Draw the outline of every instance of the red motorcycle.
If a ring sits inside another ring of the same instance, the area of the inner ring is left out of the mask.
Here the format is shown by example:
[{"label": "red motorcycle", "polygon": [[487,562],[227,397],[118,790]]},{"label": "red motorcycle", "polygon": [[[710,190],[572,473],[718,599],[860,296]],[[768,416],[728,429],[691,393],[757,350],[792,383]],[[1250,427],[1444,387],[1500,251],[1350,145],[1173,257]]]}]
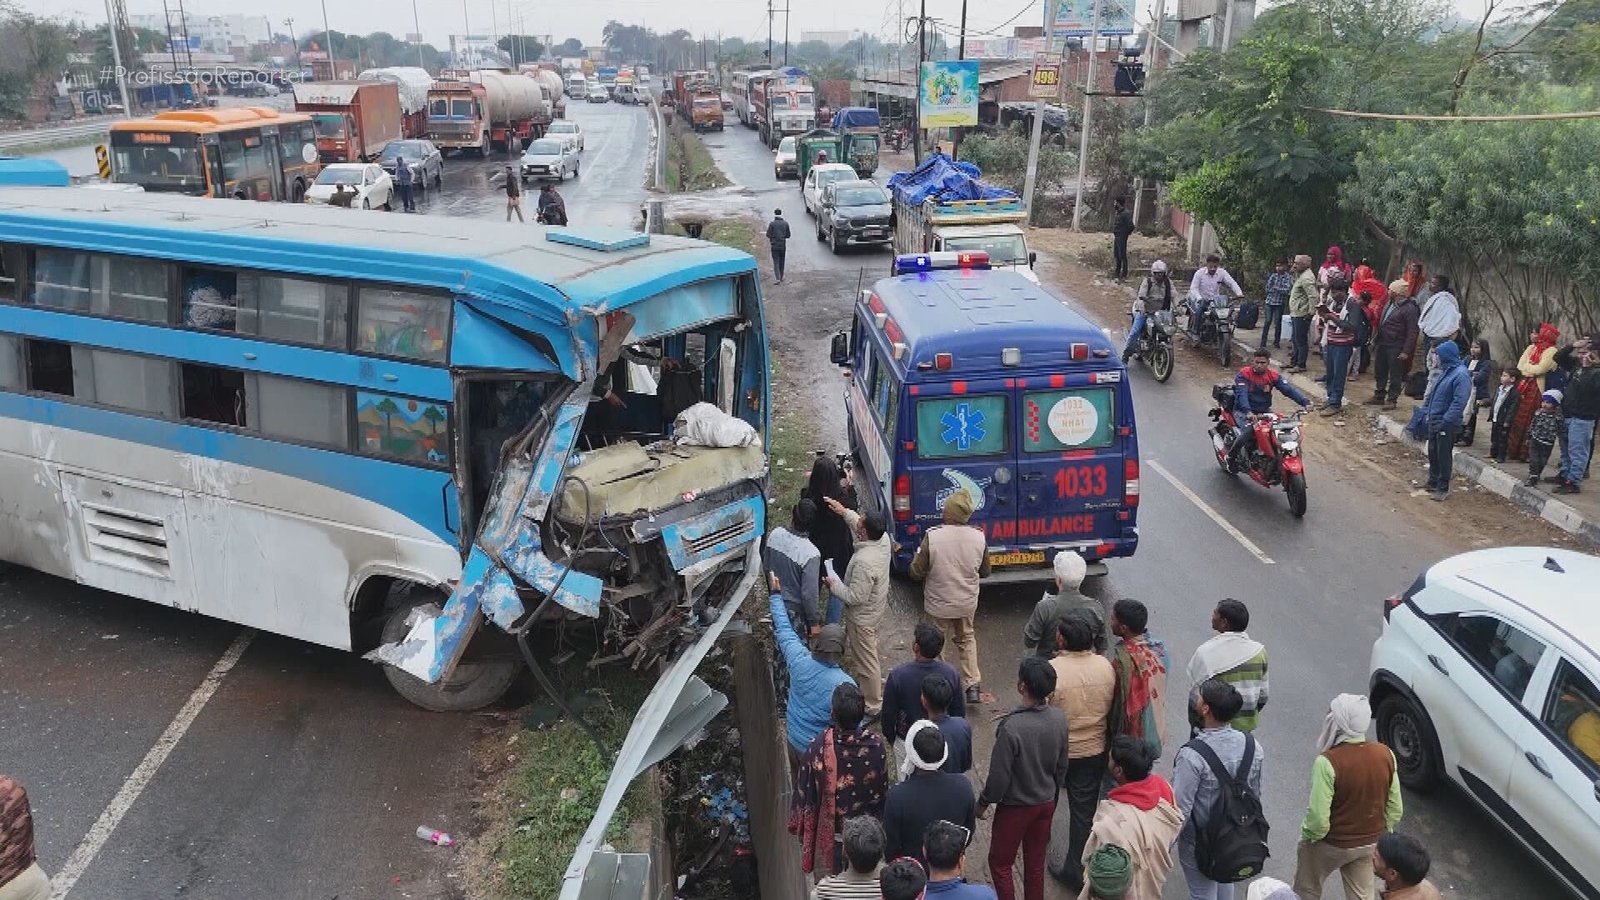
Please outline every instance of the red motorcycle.
[{"label": "red motorcycle", "polygon": [[1250,424],[1254,438],[1241,449],[1239,462],[1229,461],[1229,451],[1238,421],[1232,384],[1214,385],[1212,393],[1217,405],[1209,413],[1214,424],[1210,431],[1218,464],[1229,476],[1244,472],[1260,485],[1270,488],[1282,485],[1286,493],[1290,510],[1295,517],[1303,517],[1307,509],[1307,488],[1301,451],[1301,435],[1303,410],[1287,415],[1270,412],[1256,415]]}]

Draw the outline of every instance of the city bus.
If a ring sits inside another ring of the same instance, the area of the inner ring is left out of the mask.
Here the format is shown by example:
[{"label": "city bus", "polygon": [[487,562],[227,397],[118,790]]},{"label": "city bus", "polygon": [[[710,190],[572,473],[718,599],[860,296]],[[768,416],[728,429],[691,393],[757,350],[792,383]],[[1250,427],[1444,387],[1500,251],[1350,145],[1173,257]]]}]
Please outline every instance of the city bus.
[{"label": "city bus", "polygon": [[320,170],[315,124],[309,115],[256,107],[234,107],[167,111],[145,118],[120,121],[110,125],[110,151],[114,183],[138,185],[148,192],[175,193],[207,197],[301,202]]},{"label": "city bus", "polygon": [[[507,689],[528,656],[527,630],[546,622],[591,622],[598,646],[642,671],[663,670],[707,648],[754,583],[764,529],[769,365],[756,266],[749,254],[699,241],[612,229],[558,229],[417,216],[376,229],[352,229],[342,212],[317,205],[280,206],[269,223],[249,208],[188,198],[57,187],[0,187],[0,484],[5,484],[0,559],[104,590],[370,656],[404,697],[428,709],[453,712],[490,704]],[[672,441],[679,417],[715,427],[684,426],[689,439]]]}]

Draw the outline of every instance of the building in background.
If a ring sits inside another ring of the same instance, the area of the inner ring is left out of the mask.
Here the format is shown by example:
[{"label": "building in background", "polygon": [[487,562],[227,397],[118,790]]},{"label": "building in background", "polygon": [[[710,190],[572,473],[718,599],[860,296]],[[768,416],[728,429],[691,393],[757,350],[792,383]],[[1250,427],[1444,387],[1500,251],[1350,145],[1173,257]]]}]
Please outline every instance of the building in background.
[{"label": "building in background", "polygon": [[800,31],[799,43],[804,43],[818,41],[825,43],[832,49],[836,50],[857,37],[858,32],[851,30],[813,30],[813,31]]}]

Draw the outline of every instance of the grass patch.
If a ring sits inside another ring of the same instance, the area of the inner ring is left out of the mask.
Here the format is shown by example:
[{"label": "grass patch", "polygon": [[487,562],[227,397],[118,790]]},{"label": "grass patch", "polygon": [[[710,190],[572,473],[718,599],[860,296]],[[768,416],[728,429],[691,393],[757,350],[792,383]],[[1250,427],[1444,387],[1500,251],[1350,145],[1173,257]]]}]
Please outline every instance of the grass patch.
[{"label": "grass patch", "polygon": [[[601,734],[609,753],[604,759],[588,734],[545,698],[518,712],[522,719],[485,742],[483,767],[507,758],[515,759],[494,780],[489,792],[498,795],[483,842],[493,870],[486,879],[486,895],[516,898],[554,895],[578,842],[593,816],[612,770],[614,757],[652,683],[608,669],[592,670],[577,661],[561,673],[566,702]],[[609,827],[606,840],[621,849],[644,852],[649,848],[630,838],[630,826],[641,817],[660,814],[640,788],[643,778],[631,785]]]},{"label": "grass patch", "polygon": [[716,165],[703,141],[681,117],[675,116],[667,131],[666,189],[670,192],[693,192],[729,186],[731,182]]},{"label": "grass patch", "polygon": [[[726,218],[705,223],[700,236],[701,240],[713,242],[745,252],[753,256],[757,256],[758,241],[761,237],[760,225],[747,218]],[[680,223],[668,222],[666,233],[679,236],[685,236],[686,232]]]}]

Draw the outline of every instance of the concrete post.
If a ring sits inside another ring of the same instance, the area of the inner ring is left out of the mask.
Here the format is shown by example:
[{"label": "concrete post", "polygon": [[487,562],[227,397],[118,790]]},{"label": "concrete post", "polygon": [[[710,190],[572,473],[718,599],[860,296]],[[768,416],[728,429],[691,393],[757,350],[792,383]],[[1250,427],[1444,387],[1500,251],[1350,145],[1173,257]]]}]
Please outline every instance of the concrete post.
[{"label": "concrete post", "polygon": [[771,666],[748,627],[737,631],[730,627],[726,634],[733,647],[736,721],[741,735],[750,828],[763,900],[804,900],[809,886],[800,866],[798,844],[787,832],[787,809],[792,790],[782,730],[772,727],[778,719]]}]

